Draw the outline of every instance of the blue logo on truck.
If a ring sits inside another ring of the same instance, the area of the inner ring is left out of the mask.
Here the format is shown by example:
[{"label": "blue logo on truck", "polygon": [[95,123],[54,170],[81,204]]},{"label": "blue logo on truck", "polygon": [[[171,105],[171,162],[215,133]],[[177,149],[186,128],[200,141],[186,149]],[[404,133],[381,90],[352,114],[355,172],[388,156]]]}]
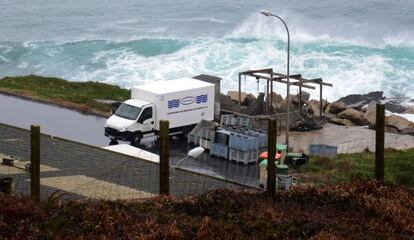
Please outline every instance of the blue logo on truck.
[{"label": "blue logo on truck", "polygon": [[198,96],[188,96],[181,99],[176,99],[168,100],[168,109],[177,108],[181,105],[190,105],[194,103],[195,102],[198,104],[206,103],[208,100],[208,94],[202,94]]},{"label": "blue logo on truck", "polygon": [[174,108],[178,108],[180,104],[180,99],[171,99],[173,100],[168,100],[168,108],[170,109]]},{"label": "blue logo on truck", "polygon": [[181,99],[180,103],[183,105],[189,105],[195,102],[196,100],[196,98],[192,96],[188,96],[186,97]]},{"label": "blue logo on truck", "polygon": [[196,97],[196,103],[198,104],[202,103],[206,103],[208,100],[208,95],[206,94],[202,95],[204,94],[197,96]]}]

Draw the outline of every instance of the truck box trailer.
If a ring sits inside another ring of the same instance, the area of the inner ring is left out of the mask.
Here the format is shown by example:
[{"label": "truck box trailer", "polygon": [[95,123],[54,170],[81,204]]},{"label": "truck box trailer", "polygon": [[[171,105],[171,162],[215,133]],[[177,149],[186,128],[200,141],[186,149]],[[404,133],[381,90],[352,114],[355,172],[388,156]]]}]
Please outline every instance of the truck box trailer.
[{"label": "truck box trailer", "polygon": [[191,78],[185,78],[167,81],[159,81],[152,83],[134,87],[131,90],[131,98],[120,105],[116,112],[108,119],[105,125],[105,135],[114,141],[119,140],[130,141],[132,145],[137,145],[144,136],[154,133],[158,134],[160,120],[168,120],[170,127],[170,133],[175,134],[180,133],[185,136],[201,119],[210,120],[214,120],[214,106],[215,88],[214,84],[209,83]]}]

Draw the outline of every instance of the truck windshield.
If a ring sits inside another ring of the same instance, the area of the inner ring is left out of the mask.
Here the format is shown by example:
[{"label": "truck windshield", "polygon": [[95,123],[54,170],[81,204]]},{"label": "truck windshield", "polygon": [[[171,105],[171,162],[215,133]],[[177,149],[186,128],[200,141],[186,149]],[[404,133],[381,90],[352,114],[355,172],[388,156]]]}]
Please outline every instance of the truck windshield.
[{"label": "truck windshield", "polygon": [[132,120],[136,120],[141,110],[141,108],[122,103],[119,107],[115,113],[115,115],[120,117]]}]

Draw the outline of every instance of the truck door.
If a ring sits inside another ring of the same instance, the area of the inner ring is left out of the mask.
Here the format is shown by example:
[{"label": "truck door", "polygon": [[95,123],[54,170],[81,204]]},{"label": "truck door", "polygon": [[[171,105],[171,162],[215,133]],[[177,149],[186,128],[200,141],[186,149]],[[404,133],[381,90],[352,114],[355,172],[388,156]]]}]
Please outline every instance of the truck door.
[{"label": "truck door", "polygon": [[143,109],[140,116],[138,120],[138,123],[142,124],[142,131],[144,132],[148,132],[154,130],[154,119],[153,108],[154,107],[150,106]]}]

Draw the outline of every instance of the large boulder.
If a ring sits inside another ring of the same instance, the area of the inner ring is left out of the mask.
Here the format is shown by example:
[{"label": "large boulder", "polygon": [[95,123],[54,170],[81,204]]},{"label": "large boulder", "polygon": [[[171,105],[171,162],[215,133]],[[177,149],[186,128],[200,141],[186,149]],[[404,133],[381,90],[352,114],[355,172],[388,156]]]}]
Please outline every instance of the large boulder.
[{"label": "large boulder", "polygon": [[366,111],[363,116],[363,121],[364,123],[369,125],[370,128],[375,128],[376,122],[376,105],[379,103],[375,101],[371,101],[368,105],[366,109]]},{"label": "large boulder", "polygon": [[[282,112],[287,112],[287,99],[283,99],[279,104],[278,102],[279,108],[281,111]],[[295,107],[293,106],[297,106],[293,103],[293,97],[296,95],[290,95],[290,99],[289,97],[290,103],[290,110],[291,112],[293,108]]]},{"label": "large boulder", "polygon": [[[302,91],[301,94],[301,102],[302,104],[306,102],[310,99],[310,93],[306,92],[307,91]],[[299,92],[298,94],[293,96],[292,98],[292,102],[295,104],[299,104]]]},{"label": "large boulder", "polygon": [[334,117],[335,118],[327,118],[327,121],[334,124],[346,126],[354,126],[354,125],[350,120],[346,119],[342,119]]},{"label": "large boulder", "polygon": [[403,105],[402,105],[401,101],[395,100],[394,101],[390,101],[385,103],[385,110],[387,110],[394,113],[404,113],[407,109],[408,108]]},{"label": "large boulder", "polygon": [[339,119],[340,118],[343,119],[347,119],[349,120],[357,125],[363,125],[363,113],[352,108],[349,108],[341,112],[337,115]]},{"label": "large boulder", "polygon": [[[314,117],[319,117],[320,115],[320,102],[314,99],[310,99],[312,100],[307,101],[307,105],[309,106],[310,115]],[[328,102],[324,100],[322,100],[322,111],[326,111],[325,110],[328,106]]]},{"label": "large boulder", "polygon": [[335,114],[337,114],[345,110],[346,108],[346,107],[345,103],[340,101],[336,101],[336,102],[331,103],[329,108],[329,112]]},{"label": "large boulder", "polygon": [[250,94],[247,94],[243,102],[242,101],[242,105],[248,106],[253,103],[256,99],[256,98],[253,94],[249,93]]},{"label": "large boulder", "polygon": [[347,108],[352,108],[356,110],[361,111],[363,107],[367,105],[367,101],[363,100],[365,101],[361,101],[353,104],[347,105]]},{"label": "large boulder", "polygon": [[414,114],[414,107],[410,107],[412,106],[408,107],[407,108],[404,112],[404,114]]},{"label": "large boulder", "polygon": [[[238,102],[239,98],[239,92],[237,91],[228,91],[227,94],[231,99],[232,100]],[[241,102],[243,103],[245,100],[248,94],[244,92],[241,92]]]},{"label": "large boulder", "polygon": [[221,94],[220,97],[220,108],[222,109],[236,112],[237,110],[237,103],[231,99],[231,97],[224,94]]},{"label": "large boulder", "polygon": [[383,92],[381,91],[376,91],[366,94],[353,94],[343,97],[336,101],[341,101],[345,103],[345,105],[349,105],[354,104],[361,102],[365,102],[365,104],[367,104],[372,101],[380,101],[386,98],[384,97],[383,96]]},{"label": "large boulder", "polygon": [[264,113],[264,100],[265,96],[264,93],[260,93],[258,97],[247,107],[247,114],[254,116],[255,115],[259,115]]},{"label": "large boulder", "polygon": [[271,99],[272,99],[273,103],[279,103],[283,101],[283,97],[281,95],[274,92],[271,93],[271,98],[269,96],[269,102],[270,100]]},{"label": "large boulder", "polygon": [[385,125],[389,128],[394,128],[400,133],[414,134],[414,123],[400,116],[392,114],[392,115],[389,116],[385,118]]}]

